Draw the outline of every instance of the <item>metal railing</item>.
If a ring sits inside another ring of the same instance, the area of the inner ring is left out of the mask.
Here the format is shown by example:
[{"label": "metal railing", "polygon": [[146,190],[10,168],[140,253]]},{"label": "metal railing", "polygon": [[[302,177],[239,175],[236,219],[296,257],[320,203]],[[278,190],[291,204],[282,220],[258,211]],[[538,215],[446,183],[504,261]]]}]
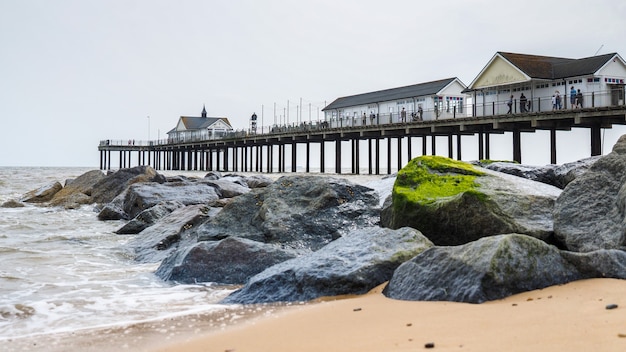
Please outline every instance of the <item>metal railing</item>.
[{"label": "metal railing", "polygon": [[[243,138],[258,135],[266,136],[296,133],[303,133],[330,130],[356,129],[377,126],[386,126],[396,124],[417,124],[437,120],[461,118],[505,115],[509,114],[508,99],[502,99],[483,103],[475,103],[464,106],[462,112],[458,112],[456,106],[449,109],[434,109],[424,110],[420,113],[416,112],[408,112],[404,114],[400,112],[373,114],[362,116],[350,116],[325,120],[302,121],[289,124],[281,124],[224,132],[209,134],[206,130],[201,133],[196,132],[172,138],[146,141],[147,140],[114,140],[110,139],[100,141],[100,147],[115,146],[143,147],[217,140]],[[518,98],[513,99],[510,114],[519,114],[601,107],[618,106],[624,106],[624,88],[619,90],[586,92],[582,94],[582,100],[579,105],[573,105],[569,94],[561,96],[561,108],[554,106],[552,96],[542,96],[528,97],[525,104],[521,104]],[[477,97],[478,101],[482,97]]]}]

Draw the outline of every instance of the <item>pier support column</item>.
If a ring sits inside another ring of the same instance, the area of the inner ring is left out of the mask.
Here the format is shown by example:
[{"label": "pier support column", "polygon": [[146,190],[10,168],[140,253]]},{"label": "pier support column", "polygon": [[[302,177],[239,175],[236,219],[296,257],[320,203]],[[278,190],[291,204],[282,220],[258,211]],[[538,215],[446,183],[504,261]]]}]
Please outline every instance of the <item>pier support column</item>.
[{"label": "pier support column", "polygon": [[462,149],[461,144],[462,136],[463,135],[459,134],[457,136],[457,160],[462,160]]},{"label": "pier support column", "polygon": [[380,139],[376,138],[375,141],[375,154],[376,152],[375,161],[375,174],[378,175],[380,174]]},{"label": "pier support column", "polygon": [[478,160],[483,160],[484,158],[484,149],[483,132],[478,132],[478,137],[477,135],[478,141]]},{"label": "pier support column", "polygon": [[594,124],[591,128],[591,156],[595,156],[600,155],[602,154],[601,135],[601,129],[599,124]]},{"label": "pier support column", "polygon": [[425,135],[423,136],[422,137],[422,154],[423,156],[427,154],[427,139],[426,141],[427,136]]},{"label": "pier support column", "polygon": [[335,173],[337,174],[341,174],[341,146],[342,142],[341,139],[337,139],[335,143]]},{"label": "pier support column", "polygon": [[355,174],[360,174],[360,141],[359,139],[355,139],[354,142],[354,147],[355,153],[354,151],[355,169]]},{"label": "pier support column", "polygon": [[320,171],[321,173],[325,173],[325,141],[321,141],[320,146]]},{"label": "pier support column", "polygon": [[368,139],[368,172],[371,176],[373,173],[373,166],[372,149],[373,151],[372,144],[372,138]]},{"label": "pier support column", "polygon": [[306,163],[305,167],[306,173],[309,173],[310,171],[310,143],[308,140],[306,143],[305,155]]},{"label": "pier support column", "polygon": [[401,168],[402,170],[402,137],[398,137],[397,142],[397,168],[398,172]]},{"label": "pier support column", "polygon": [[412,140],[411,136],[407,136],[407,164],[411,159],[412,161]]},{"label": "pier support column", "polygon": [[453,159],[454,155],[453,154],[453,137],[452,135],[448,135],[448,157],[451,159]]},{"label": "pier support column", "polygon": [[551,164],[556,164],[557,160],[556,147],[556,129],[551,127],[550,132],[550,159]]},{"label": "pier support column", "polygon": [[391,149],[391,137],[388,137],[386,138],[387,142],[387,158],[386,156],[387,162],[387,174],[390,174],[391,172]]},{"label": "pier support column", "polygon": [[513,132],[513,160],[521,164],[521,137],[521,133],[518,129],[514,129]]},{"label": "pier support column", "polygon": [[273,171],[273,145],[269,144],[267,148],[267,167],[268,173],[272,173]]},{"label": "pier support column", "polygon": [[293,141],[291,147],[291,171],[295,173],[296,171],[297,173],[297,145],[296,141]]},{"label": "pier support column", "polygon": [[487,131],[484,135],[484,139],[485,147],[484,151],[485,153],[485,159],[491,159],[490,154],[490,135]]}]

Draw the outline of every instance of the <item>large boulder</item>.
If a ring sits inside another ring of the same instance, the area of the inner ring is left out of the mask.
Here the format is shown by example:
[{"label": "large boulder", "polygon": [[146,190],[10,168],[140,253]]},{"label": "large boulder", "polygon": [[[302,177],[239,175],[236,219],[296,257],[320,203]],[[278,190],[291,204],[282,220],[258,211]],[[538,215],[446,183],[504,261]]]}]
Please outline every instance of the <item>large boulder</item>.
[{"label": "large boulder", "polygon": [[554,213],[554,228],[555,234],[568,250],[579,252],[587,252],[602,249],[626,249],[626,185],[626,134],[617,141],[612,152],[596,161],[587,172],[581,175],[568,185],[556,201]]},{"label": "large boulder", "polygon": [[87,204],[91,203],[91,196],[93,188],[97,183],[101,181],[106,177],[102,171],[98,170],[93,170],[87,172],[72,180],[68,181],[63,189],[56,193],[49,204],[56,206],[63,206],[67,208],[74,208],[82,204]]},{"label": "large boulder", "polygon": [[211,215],[210,208],[205,205],[198,204],[184,207],[176,210],[162,218],[158,222],[142,231],[127,242],[125,246],[130,250],[136,261],[146,263],[154,263],[159,262],[167,257],[180,246],[186,247],[197,241],[191,230],[197,225]]},{"label": "large boulder", "polygon": [[289,260],[273,266],[253,277],[244,287],[228,296],[222,303],[241,303],[245,304],[286,301],[305,301],[324,296],[333,296],[347,294],[362,294],[390,279],[394,271],[400,264],[432,246],[431,242],[414,229],[406,228],[393,230],[376,227],[356,230],[332,242],[318,251]]},{"label": "large boulder", "polygon": [[398,173],[390,200],[386,202],[381,213],[381,225],[392,228],[408,226],[418,229],[437,245],[457,245],[471,242],[483,237],[507,233],[520,233],[529,235],[553,243],[552,214],[555,200],[562,191],[558,188],[541,183],[476,167],[470,164],[439,156],[422,156],[412,160]]},{"label": "large boulder", "polygon": [[265,188],[258,188],[234,198],[223,208],[219,214],[206,223],[199,226],[196,231],[200,240],[219,240],[230,236],[247,238],[258,242],[278,244],[305,252],[318,249],[356,228],[378,224],[378,196],[374,190],[345,180],[331,177],[294,175],[282,177]]},{"label": "large boulder", "polygon": [[599,156],[592,157],[560,165],[532,166],[500,161],[494,162],[487,162],[483,161],[475,163],[478,165],[488,169],[521,177],[551,185],[564,190],[566,185],[588,170],[599,158]]},{"label": "large boulder", "polygon": [[[115,232],[118,234],[137,234],[158,221],[158,220],[176,210],[185,206],[183,203],[176,201],[163,201],[143,211],[136,216]],[[104,214],[101,210],[102,215]]]},{"label": "large boulder", "polygon": [[40,187],[25,194],[20,201],[28,203],[44,203],[49,201],[53,198],[55,194],[62,190],[63,187],[60,182],[57,181]]},{"label": "large boulder", "polygon": [[164,280],[182,283],[213,282],[223,284],[234,284],[241,285],[246,283],[248,279],[269,267],[295,257],[294,253],[285,250],[276,245],[262,243],[241,238],[230,237],[223,240],[214,242],[200,242],[184,249],[175,252],[163,261],[157,270],[155,274]]},{"label": "large boulder", "polygon": [[133,218],[143,211],[152,207],[164,201],[174,201],[179,202],[185,205],[202,204],[208,204],[220,198],[219,197],[215,188],[204,183],[194,182],[176,182],[160,183],[152,182],[131,184],[126,192],[122,208],[129,218]]},{"label": "large boulder", "polygon": [[121,169],[108,175],[96,183],[93,187],[91,192],[92,202],[104,204],[111,201],[125,190],[132,184],[146,182],[153,182],[162,183],[166,181],[165,176],[158,174],[151,166],[140,166],[132,168]]},{"label": "large boulder", "polygon": [[217,180],[207,180],[200,182],[212,187],[220,198],[230,198],[238,196],[249,192],[250,188],[242,181],[239,181],[239,179],[224,178]]},{"label": "large boulder", "polygon": [[432,247],[401,265],[396,271],[384,291],[385,296],[395,299],[417,301],[450,301],[476,303],[503,298],[518,293],[565,283],[583,278],[572,264],[563,258],[557,248],[533,237],[517,234],[509,234],[483,238],[465,245],[444,247]]},{"label": "large boulder", "polygon": [[626,279],[626,251],[611,249],[606,250],[602,249],[597,251],[582,253],[566,251],[561,251],[562,257],[575,266],[583,278],[609,278]]}]

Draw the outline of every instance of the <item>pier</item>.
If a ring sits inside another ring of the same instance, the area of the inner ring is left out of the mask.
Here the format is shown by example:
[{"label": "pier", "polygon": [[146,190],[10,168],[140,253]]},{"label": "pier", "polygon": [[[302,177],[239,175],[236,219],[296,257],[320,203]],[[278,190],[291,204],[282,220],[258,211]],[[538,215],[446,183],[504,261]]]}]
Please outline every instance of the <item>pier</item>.
[{"label": "pier", "polygon": [[[568,131],[575,127],[589,129],[591,144],[591,156],[602,154],[601,129],[610,128],[614,125],[626,125],[626,105],[613,106],[508,114],[495,114],[491,116],[465,116],[455,114],[454,118],[402,122],[393,120],[393,116],[360,123],[307,123],[285,128],[260,128],[260,133],[236,132],[217,139],[173,141],[169,140],[149,141],[128,141],[102,140],[98,147],[100,155],[100,169],[123,168],[140,165],[149,165],[158,170],[232,171],[269,173],[276,172],[297,172],[297,165],[302,165],[304,172],[333,172],[338,174],[349,168],[353,174],[358,174],[367,167],[369,174],[390,173],[393,168],[400,170],[405,162],[419,155],[425,155],[429,141],[431,155],[437,154],[436,139],[447,138],[447,151],[438,154],[462,160],[463,150],[461,136],[474,136],[478,141],[478,159],[490,159],[490,135],[512,132],[513,160],[522,163],[521,133],[532,133],[539,130],[549,131],[551,163],[557,164],[556,131]],[[327,152],[334,153],[334,170],[326,170],[325,163]],[[342,165],[342,157],[349,153],[350,165]],[[313,158],[311,147],[315,143],[320,154]],[[386,155],[381,155],[381,143],[386,143]],[[359,165],[363,155],[367,155],[367,165]],[[393,140],[397,141],[395,151],[391,148]]]}]

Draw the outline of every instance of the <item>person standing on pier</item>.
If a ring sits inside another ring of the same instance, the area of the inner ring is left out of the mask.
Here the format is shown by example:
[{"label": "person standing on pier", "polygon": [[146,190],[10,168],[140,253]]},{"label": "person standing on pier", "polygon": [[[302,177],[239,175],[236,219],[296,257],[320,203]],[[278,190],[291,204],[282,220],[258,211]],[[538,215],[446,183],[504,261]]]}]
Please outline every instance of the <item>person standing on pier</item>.
[{"label": "person standing on pier", "polygon": [[570,91],[570,101],[571,107],[573,110],[576,106],[576,98],[577,92],[573,85]]},{"label": "person standing on pier", "polygon": [[527,112],[527,108],[526,110],[527,104],[527,99],[524,95],[523,92],[520,97],[520,112],[523,113]]},{"label": "person standing on pier", "polygon": [[576,98],[576,107],[579,108],[583,108],[583,95],[579,88],[577,91]]},{"label": "person standing on pier", "polygon": [[404,124],[406,121],[406,112],[404,106],[401,111],[401,120]]},{"label": "person standing on pier", "polygon": [[562,103],[560,93],[558,90],[555,93],[556,106],[556,110],[558,110],[562,109]]},{"label": "person standing on pier", "polygon": [[513,99],[513,95],[512,94],[507,102],[508,109],[507,114],[512,114]]}]

